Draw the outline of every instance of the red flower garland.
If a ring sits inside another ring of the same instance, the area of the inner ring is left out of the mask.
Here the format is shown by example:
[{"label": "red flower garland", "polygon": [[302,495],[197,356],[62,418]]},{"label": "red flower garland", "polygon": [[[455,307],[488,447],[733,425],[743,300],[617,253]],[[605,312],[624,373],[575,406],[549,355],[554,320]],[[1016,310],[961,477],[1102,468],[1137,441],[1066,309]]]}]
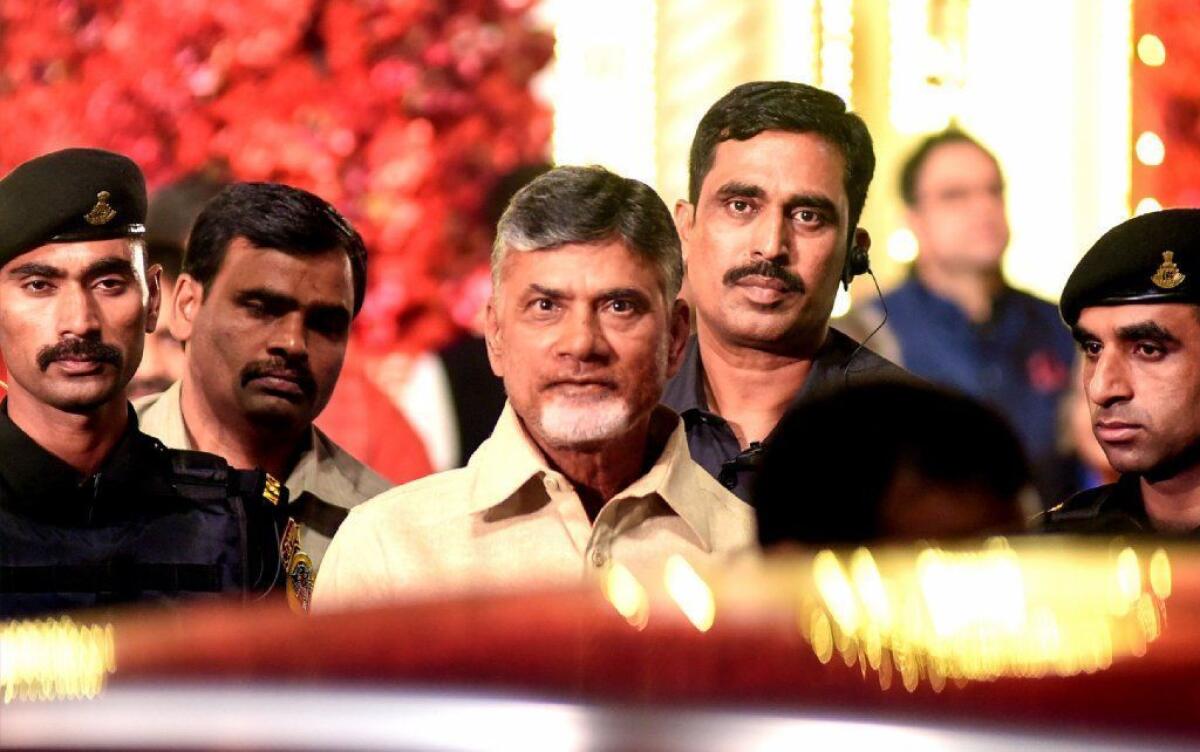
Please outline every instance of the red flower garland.
[{"label": "red flower garland", "polygon": [[445,342],[470,315],[447,294],[469,287],[478,302],[477,286],[454,283],[485,263],[492,230],[483,220],[483,202],[497,177],[523,163],[544,160],[551,131],[550,112],[532,96],[530,82],[552,57],[552,39],[531,21],[528,2],[521,0],[145,0],[124,3],[119,0],[5,0],[0,5],[0,173],[45,151],[88,144],[125,153],[140,164],[153,188],[203,168],[234,180],[276,180],[311,190],[337,205],[361,230],[372,253],[371,285],[357,332],[371,348],[420,351]]}]

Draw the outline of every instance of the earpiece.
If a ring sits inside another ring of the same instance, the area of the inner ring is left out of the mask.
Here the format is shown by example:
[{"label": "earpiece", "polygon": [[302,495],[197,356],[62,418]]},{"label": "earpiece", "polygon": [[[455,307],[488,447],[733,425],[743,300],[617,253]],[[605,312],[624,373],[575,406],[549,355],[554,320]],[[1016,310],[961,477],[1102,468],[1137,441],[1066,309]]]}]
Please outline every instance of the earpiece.
[{"label": "earpiece", "polygon": [[870,272],[869,254],[866,248],[858,245],[853,245],[848,251],[841,280],[844,289],[848,290],[851,281],[856,276]]}]

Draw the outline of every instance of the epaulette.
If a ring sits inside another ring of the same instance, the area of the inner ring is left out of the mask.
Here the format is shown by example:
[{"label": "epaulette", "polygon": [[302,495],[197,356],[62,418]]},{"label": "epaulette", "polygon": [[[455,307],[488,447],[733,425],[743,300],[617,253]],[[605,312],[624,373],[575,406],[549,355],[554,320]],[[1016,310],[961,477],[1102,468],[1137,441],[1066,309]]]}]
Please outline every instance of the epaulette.
[{"label": "epaulette", "polygon": [[197,484],[218,486],[223,488],[227,486],[231,468],[223,458],[209,453],[187,450],[167,450],[172,471],[176,477]]}]

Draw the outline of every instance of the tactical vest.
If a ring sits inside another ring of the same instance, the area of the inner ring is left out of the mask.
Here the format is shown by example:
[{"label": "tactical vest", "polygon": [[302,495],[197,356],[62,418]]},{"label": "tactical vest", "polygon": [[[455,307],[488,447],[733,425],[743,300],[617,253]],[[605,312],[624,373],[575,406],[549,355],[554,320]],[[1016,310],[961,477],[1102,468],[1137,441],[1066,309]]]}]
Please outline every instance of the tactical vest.
[{"label": "tactical vest", "polygon": [[[201,452],[170,450],[142,434],[134,476],[111,482],[99,473],[80,489],[79,503],[92,503],[93,510],[70,522],[37,518],[0,503],[0,619],[83,608],[102,608],[138,601],[158,601],[237,594],[246,601],[261,598],[287,581],[286,571],[304,568],[303,555],[295,547],[296,528],[287,516],[286,489],[265,472],[233,470],[222,458]],[[300,587],[311,581],[311,572],[299,571]]]}]

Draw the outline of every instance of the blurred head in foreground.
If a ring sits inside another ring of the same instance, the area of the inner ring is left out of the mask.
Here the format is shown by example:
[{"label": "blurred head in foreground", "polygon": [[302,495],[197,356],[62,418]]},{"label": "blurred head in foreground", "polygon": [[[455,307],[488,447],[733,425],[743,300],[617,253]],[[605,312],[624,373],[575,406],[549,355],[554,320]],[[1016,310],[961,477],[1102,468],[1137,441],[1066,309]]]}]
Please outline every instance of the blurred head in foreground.
[{"label": "blurred head in foreground", "polygon": [[782,420],[765,455],[754,495],[761,544],[765,547],[781,543],[824,544],[855,543],[890,539],[955,538],[1019,532],[1025,528],[1024,521],[1039,509],[1031,487],[1029,469],[1016,436],[1001,417],[971,398],[931,387],[887,381],[850,387],[799,405]]}]

